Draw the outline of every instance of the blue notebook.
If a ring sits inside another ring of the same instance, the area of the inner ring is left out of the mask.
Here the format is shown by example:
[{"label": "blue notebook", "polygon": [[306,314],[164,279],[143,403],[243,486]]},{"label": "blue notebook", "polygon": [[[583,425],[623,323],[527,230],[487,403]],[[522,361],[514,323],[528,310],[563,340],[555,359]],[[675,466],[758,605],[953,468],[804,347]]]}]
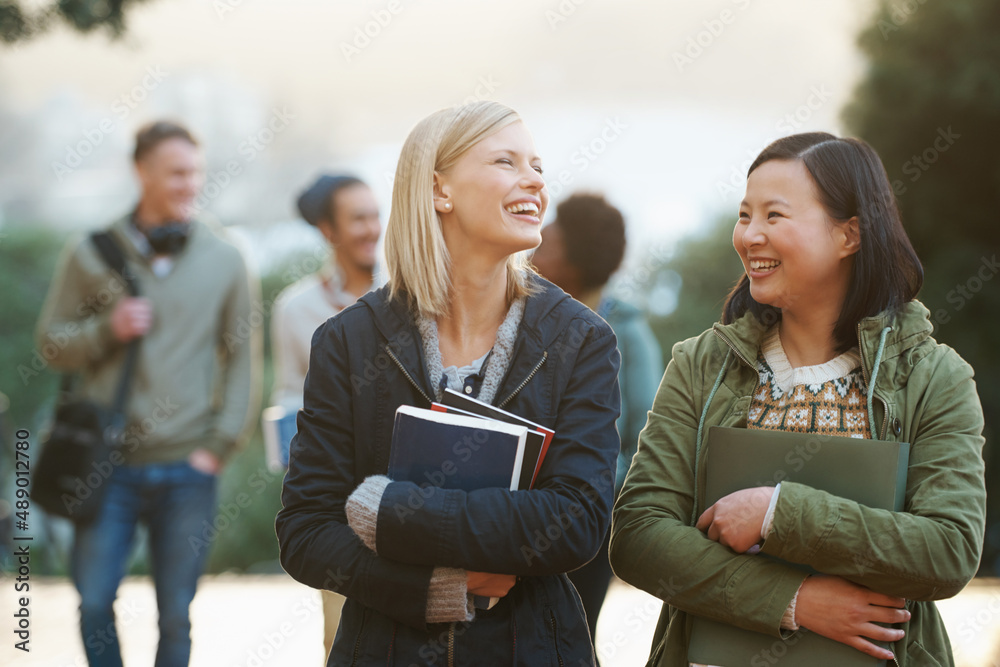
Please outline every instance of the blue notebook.
[{"label": "blue notebook", "polygon": [[286,410],[284,406],[277,405],[266,408],[262,412],[262,431],[268,467],[272,472],[287,469],[289,461],[290,444],[297,431],[297,410]]},{"label": "blue notebook", "polygon": [[517,490],[520,479],[527,432],[527,427],[485,419],[401,405],[396,411],[387,476],[396,481],[411,481],[423,487],[432,486],[447,489],[459,489],[467,491],[495,487]]}]

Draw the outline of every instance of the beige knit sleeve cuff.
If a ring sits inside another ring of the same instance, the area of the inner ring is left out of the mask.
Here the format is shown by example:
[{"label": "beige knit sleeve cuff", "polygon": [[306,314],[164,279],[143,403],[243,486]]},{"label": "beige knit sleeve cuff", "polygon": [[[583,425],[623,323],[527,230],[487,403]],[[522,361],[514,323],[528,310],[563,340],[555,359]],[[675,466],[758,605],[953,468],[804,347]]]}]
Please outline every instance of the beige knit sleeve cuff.
[{"label": "beige knit sleeve cuff", "polygon": [[375,475],[365,479],[346,500],[345,510],[349,525],[355,533],[369,549],[376,552],[376,533],[378,512],[382,497],[386,488],[392,480],[385,475]]},{"label": "beige knit sleeve cuff", "polygon": [[801,584],[798,590],[797,590],[790,603],[783,614],[780,626],[783,630],[796,631],[801,627],[797,624],[795,616],[796,614],[796,605],[798,596],[801,589]]},{"label": "beige knit sleeve cuff", "polygon": [[434,567],[428,591],[426,611],[426,619],[428,623],[454,622],[471,621],[474,617],[474,610],[472,598],[467,592],[467,575],[464,569],[441,567]]}]

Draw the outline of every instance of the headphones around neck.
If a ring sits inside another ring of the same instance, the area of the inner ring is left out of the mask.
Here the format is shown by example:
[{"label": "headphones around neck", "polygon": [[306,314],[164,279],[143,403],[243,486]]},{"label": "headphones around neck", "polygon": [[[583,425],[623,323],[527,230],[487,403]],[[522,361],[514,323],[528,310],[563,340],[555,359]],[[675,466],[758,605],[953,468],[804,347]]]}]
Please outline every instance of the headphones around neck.
[{"label": "headphones around neck", "polygon": [[133,225],[147,240],[155,254],[178,255],[184,248],[190,234],[190,224],[186,222],[174,221],[168,221],[147,230],[142,228],[138,223],[135,212],[133,212],[131,219]]}]

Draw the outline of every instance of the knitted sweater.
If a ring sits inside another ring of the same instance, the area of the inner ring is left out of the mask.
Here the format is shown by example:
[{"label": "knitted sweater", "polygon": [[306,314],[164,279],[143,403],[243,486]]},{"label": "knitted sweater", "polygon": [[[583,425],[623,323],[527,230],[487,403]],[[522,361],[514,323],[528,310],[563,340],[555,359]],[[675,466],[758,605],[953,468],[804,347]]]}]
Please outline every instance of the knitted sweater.
[{"label": "knitted sweater", "polygon": [[754,393],[748,413],[748,428],[754,428],[866,438],[870,438],[866,408],[867,390],[860,366],[861,361],[856,347],[823,364],[813,366],[793,368],[786,357],[780,341],[779,329],[775,327],[763,340],[757,362],[760,378],[758,390]]},{"label": "knitted sweater", "polygon": [[[158,276],[127,231],[128,217],[113,224],[111,232],[126,258],[127,267],[138,279],[140,295],[152,303],[152,325],[139,344],[138,358],[128,402],[123,454],[127,463],[167,462],[185,459],[192,450],[205,447],[224,460],[249,433],[258,406],[261,327],[264,323],[258,286],[241,253],[221,230],[193,220],[187,244],[164,276]],[[115,303],[127,293],[103,261],[87,235],[70,241],[62,253],[36,329],[37,347],[53,370],[80,373],[79,396],[110,406],[121,375],[126,347],[111,332],[110,319]]]}]

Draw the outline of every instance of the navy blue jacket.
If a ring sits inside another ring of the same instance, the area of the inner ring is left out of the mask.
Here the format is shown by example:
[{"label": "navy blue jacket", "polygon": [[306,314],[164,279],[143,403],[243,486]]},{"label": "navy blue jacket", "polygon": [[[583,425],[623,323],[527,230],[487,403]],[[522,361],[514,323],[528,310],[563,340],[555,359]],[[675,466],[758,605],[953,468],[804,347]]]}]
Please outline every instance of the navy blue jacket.
[{"label": "navy blue jacket", "polygon": [[[378,515],[376,553],[366,548],[348,525],[344,509],[347,497],[367,476],[386,473],[395,408],[403,404],[429,408],[434,384],[427,375],[421,339],[403,299],[389,301],[387,287],[371,293],[322,325],[314,335],[304,398],[276,522],[282,567],[294,578],[310,586],[336,591],[348,597],[328,665],[592,665],[595,659],[579,597],[565,575],[595,557],[609,526],[619,440],[615,425],[620,406],[618,382],[619,356],[613,331],[600,317],[547,281],[533,277],[541,292],[528,298],[509,369],[493,404],[555,430],[555,435],[534,488],[528,492],[491,488],[469,492],[437,489],[425,499],[413,482],[394,482],[387,487]],[[434,566],[518,575],[521,579],[492,610],[479,610],[470,623],[426,624],[425,611],[429,581]]]}]

